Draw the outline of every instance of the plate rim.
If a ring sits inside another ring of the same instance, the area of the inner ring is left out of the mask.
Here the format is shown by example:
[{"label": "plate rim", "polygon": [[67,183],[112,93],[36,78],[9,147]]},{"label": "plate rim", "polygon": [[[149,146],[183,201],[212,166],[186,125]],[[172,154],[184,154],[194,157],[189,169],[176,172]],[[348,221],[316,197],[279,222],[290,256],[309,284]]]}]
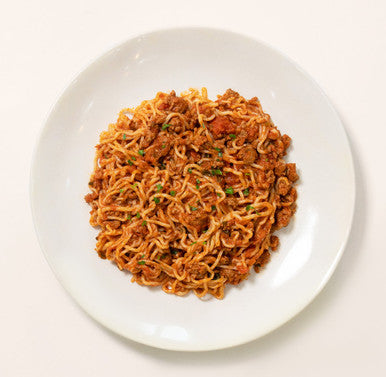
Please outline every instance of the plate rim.
[{"label": "plate rim", "polygon": [[[220,350],[242,345],[261,338],[286,324],[304,310],[307,306],[311,304],[327,284],[339,263],[346,248],[351,233],[357,199],[355,167],[350,139],[340,116],[322,87],[316,80],[293,59],[277,48],[266,42],[247,34],[221,28],[194,26],[185,26],[181,27],[159,28],[136,34],[119,42],[91,59],[72,76],[63,89],[59,91],[45,116],[35,139],[30,165],[29,182],[29,196],[30,208],[35,234],[40,248],[48,264],[56,279],[79,308],[96,322],[119,336],[134,342],[155,348],[173,351],[196,352]],[[144,339],[124,334],[109,323],[97,317],[83,305],[74,293],[65,283],[55,268],[47,250],[43,247],[42,236],[38,229],[36,214],[35,183],[34,177],[38,168],[37,164],[38,154],[45,134],[50,128],[48,124],[52,115],[66,94],[74,85],[82,74],[102,60],[116,49],[121,48],[135,40],[160,34],[182,31],[187,32],[208,32],[235,36],[259,44],[278,55],[283,59],[287,61],[307,79],[317,89],[336,118],[343,132],[349,153],[348,164],[350,172],[351,188],[350,196],[352,197],[346,228],[340,242],[340,247],[323,278],[310,296],[289,315],[285,321],[278,320],[257,335],[253,331],[251,336],[222,345],[207,345],[198,347],[194,345],[172,346],[168,344],[152,343]]]}]

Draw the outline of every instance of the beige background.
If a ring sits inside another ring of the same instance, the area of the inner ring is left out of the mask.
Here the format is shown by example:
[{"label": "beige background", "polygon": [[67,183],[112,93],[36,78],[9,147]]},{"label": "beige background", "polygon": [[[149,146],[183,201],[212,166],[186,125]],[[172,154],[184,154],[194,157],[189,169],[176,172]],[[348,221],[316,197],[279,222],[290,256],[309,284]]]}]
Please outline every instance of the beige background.
[{"label": "beige background", "polygon": [[[57,1],[1,1],[0,22],[0,142],[1,180],[0,325],[0,376],[171,376],[317,376],[386,376],[386,240],[385,236],[386,196],[385,140],[386,134],[385,107],[386,95],[386,1],[372,1],[208,1],[114,1],[79,0]],[[28,182],[31,156],[37,135],[48,112],[57,97],[75,75],[93,59],[109,48],[137,34],[159,28],[186,25],[198,25],[225,28],[259,38],[278,48],[295,60],[318,81],[325,90],[341,116],[351,141],[356,171],[357,199],[353,228],[345,253],[335,273],[326,287],[313,303],[294,319],[268,336],[243,346],[222,351],[199,353],[176,353],[149,348],[120,338],[101,327],[80,310],[55,279],[40,250],[35,236],[29,206]]]}]

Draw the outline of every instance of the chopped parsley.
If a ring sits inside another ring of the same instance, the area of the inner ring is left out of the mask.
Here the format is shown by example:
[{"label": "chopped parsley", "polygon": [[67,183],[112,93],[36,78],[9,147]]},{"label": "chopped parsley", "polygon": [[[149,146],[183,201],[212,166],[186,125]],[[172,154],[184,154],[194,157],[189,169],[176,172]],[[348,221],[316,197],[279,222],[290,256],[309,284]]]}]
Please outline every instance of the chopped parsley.
[{"label": "chopped parsley", "polygon": [[162,190],[163,186],[161,184],[157,184],[156,186],[157,190],[157,192],[160,192]]},{"label": "chopped parsley", "polygon": [[160,199],[158,197],[154,197],[153,199],[156,204],[159,204],[160,203]]},{"label": "chopped parsley", "polygon": [[252,209],[254,209],[254,207],[250,205],[247,205],[246,208],[247,212],[248,211]]},{"label": "chopped parsley", "polygon": [[172,125],[169,124],[163,124],[162,126],[162,130],[165,130]]},{"label": "chopped parsley", "polygon": [[199,184],[202,182],[198,179],[196,179],[196,183]]},{"label": "chopped parsley", "polygon": [[221,194],[217,192],[216,191],[216,195],[219,197],[221,197]]},{"label": "chopped parsley", "polygon": [[234,140],[236,139],[236,135],[234,134],[229,134],[229,137]]},{"label": "chopped parsley", "polygon": [[126,162],[131,166],[133,165],[133,163],[130,159]]},{"label": "chopped parsley", "polygon": [[196,185],[196,189],[199,190],[200,188],[200,186],[198,185]]},{"label": "chopped parsley", "polygon": [[123,134],[123,140],[126,140],[126,134]]},{"label": "chopped parsley", "polygon": [[249,189],[248,188],[243,191],[244,196],[248,196],[249,194]]},{"label": "chopped parsley", "polygon": [[145,219],[142,223],[142,226],[146,226],[147,225],[147,221]]},{"label": "chopped parsley", "polygon": [[131,159],[135,161],[136,161],[136,157],[132,156]]},{"label": "chopped parsley", "polygon": [[212,210],[216,210],[216,206],[214,205],[212,205],[211,208]]},{"label": "chopped parsley", "polygon": [[218,152],[218,156],[221,157],[223,156],[222,150],[219,148],[215,147],[214,149]]},{"label": "chopped parsley", "polygon": [[141,216],[138,212],[135,216],[139,219]]},{"label": "chopped parsley", "polygon": [[130,188],[135,189],[138,185],[138,183],[136,183],[130,186],[132,187]]},{"label": "chopped parsley", "polygon": [[143,151],[142,149],[138,151],[138,154],[142,156],[144,156],[145,153],[144,150]]},{"label": "chopped parsley", "polygon": [[252,175],[248,172],[244,174],[247,176],[249,176]]},{"label": "chopped parsley", "polygon": [[195,211],[199,208],[196,207],[190,206],[191,211]]},{"label": "chopped parsley", "polygon": [[234,189],[231,187],[225,189],[225,193],[228,194],[233,195],[234,193]]},{"label": "chopped parsley", "polygon": [[192,242],[190,246],[194,245],[198,242],[196,241],[197,242]]},{"label": "chopped parsley", "polygon": [[204,240],[203,245],[206,245],[207,243],[207,241],[205,241]]},{"label": "chopped parsley", "polygon": [[191,173],[192,173],[192,169],[190,168],[188,168],[188,172]]},{"label": "chopped parsley", "polygon": [[163,149],[166,148],[166,144],[162,144],[161,148]]},{"label": "chopped parsley", "polygon": [[146,262],[143,260],[136,262],[141,265],[145,265]]},{"label": "chopped parsley", "polygon": [[131,221],[131,216],[130,214],[127,216],[127,220]]},{"label": "chopped parsley", "polygon": [[170,195],[174,197],[176,195],[176,191],[172,190],[171,192],[170,190]]},{"label": "chopped parsley", "polygon": [[119,189],[120,193],[123,193],[124,189],[120,189],[120,191]]}]

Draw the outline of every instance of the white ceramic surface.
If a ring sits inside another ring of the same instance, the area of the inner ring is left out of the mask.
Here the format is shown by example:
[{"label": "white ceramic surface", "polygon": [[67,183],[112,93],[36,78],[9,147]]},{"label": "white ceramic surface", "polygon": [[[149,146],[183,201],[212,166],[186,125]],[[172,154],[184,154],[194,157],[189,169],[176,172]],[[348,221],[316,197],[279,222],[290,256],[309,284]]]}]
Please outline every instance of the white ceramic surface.
[{"label": "white ceramic surface", "polygon": [[[65,91],[52,110],[43,130],[35,152],[31,175],[31,203],[38,238],[48,261],[61,283],[87,313],[110,329],[133,340],[161,348],[177,350],[206,350],[224,348],[243,343],[264,335],[289,320],[306,306],[324,286],[331,275],[343,251],[350,230],[355,193],[353,165],[349,145],[339,117],[317,84],[295,64],[280,53],[255,40],[224,31],[195,28],[187,28],[155,32],[132,39],[106,53],[83,71]],[[182,298],[165,294],[161,289],[151,289],[130,283],[130,275],[119,271],[112,263],[100,259],[93,251],[97,232],[89,226],[89,209],[82,197],[88,192],[87,185],[99,133],[114,121],[121,108],[138,104],[141,100],[153,98],[157,91],[183,90],[206,85],[211,99],[230,87],[246,97],[258,96],[263,106],[280,130],[293,138],[293,146],[288,156],[288,161],[297,163],[300,174],[298,210],[290,226],[279,233],[281,246],[263,273],[255,274],[239,286],[227,288],[223,301],[212,299],[200,300],[192,294]]]}]

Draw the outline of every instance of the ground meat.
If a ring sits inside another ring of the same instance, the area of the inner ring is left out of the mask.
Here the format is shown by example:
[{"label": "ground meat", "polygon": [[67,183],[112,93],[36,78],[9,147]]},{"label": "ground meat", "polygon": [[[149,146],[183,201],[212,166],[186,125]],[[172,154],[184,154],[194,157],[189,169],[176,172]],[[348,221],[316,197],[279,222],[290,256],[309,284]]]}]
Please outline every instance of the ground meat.
[{"label": "ground meat", "polygon": [[291,185],[287,178],[282,177],[280,178],[279,178],[276,189],[276,191],[278,194],[283,196],[287,194],[291,187]]},{"label": "ground meat", "polygon": [[247,134],[247,139],[250,143],[251,142],[255,140],[258,139],[259,133],[259,125],[257,124],[252,124],[246,128]]},{"label": "ground meat", "polygon": [[221,116],[217,116],[214,120],[210,122],[210,130],[214,138],[217,139],[221,138],[229,134],[236,132],[236,128],[234,124],[226,117]]},{"label": "ground meat", "polygon": [[270,129],[268,133],[268,138],[272,140],[275,140],[279,138],[280,136],[280,132],[276,129]]},{"label": "ground meat", "polygon": [[225,181],[227,185],[232,186],[233,186],[237,185],[240,181],[237,175],[235,175],[231,173],[227,173],[225,177]]},{"label": "ground meat", "polygon": [[205,278],[207,274],[207,270],[204,266],[197,263],[194,264],[188,268],[187,267],[187,272],[189,272],[190,273],[192,278],[198,280]]},{"label": "ground meat", "polygon": [[85,197],[84,197],[86,202],[89,203],[90,203],[98,197],[98,193],[94,192],[92,193],[88,193],[90,194],[85,195]]},{"label": "ground meat", "polygon": [[273,235],[272,235],[270,239],[271,248],[274,252],[278,247],[279,243],[279,238],[277,236]]},{"label": "ground meat", "polygon": [[197,209],[197,210],[193,212],[186,216],[186,222],[192,227],[199,231],[200,230],[207,226],[208,224],[209,219],[208,214],[201,209]]},{"label": "ground meat", "polygon": [[279,229],[288,225],[290,220],[293,213],[293,211],[288,207],[284,207],[276,212],[276,223],[277,229]]},{"label": "ground meat", "polygon": [[259,272],[263,266],[267,264],[268,263],[270,259],[270,255],[269,251],[265,250],[262,254],[258,259],[255,264],[254,270],[257,272]]},{"label": "ground meat", "polygon": [[199,148],[200,147],[204,144],[207,140],[206,136],[202,135],[198,135],[193,138],[192,145],[193,145]]},{"label": "ground meat", "polygon": [[254,238],[255,244],[261,244],[262,242],[268,234],[271,228],[271,225],[268,221],[265,223],[259,228],[257,230],[255,233]]},{"label": "ground meat", "polygon": [[282,137],[282,140],[285,150],[289,147],[291,142],[291,138],[287,135],[285,133]]},{"label": "ground meat", "polygon": [[296,164],[294,163],[288,163],[287,165],[286,163],[287,176],[290,181],[294,182],[298,180],[299,178],[299,177],[296,171]]},{"label": "ground meat", "polygon": [[226,282],[230,284],[235,285],[239,284],[241,281],[245,279],[246,275],[244,275],[240,274],[237,270],[229,269],[224,269],[221,269],[221,276],[226,278]]},{"label": "ground meat", "polygon": [[286,164],[283,160],[279,160],[276,165],[275,168],[275,173],[277,176],[281,176],[285,174],[286,168]]},{"label": "ground meat", "polygon": [[163,101],[159,106],[158,108],[161,110],[168,110],[173,112],[184,113],[185,113],[189,106],[188,102],[184,99],[175,95],[175,91],[173,91],[168,95],[167,95]]},{"label": "ground meat", "polygon": [[254,148],[250,147],[245,147],[240,150],[238,154],[238,158],[242,160],[244,164],[248,164],[247,165],[254,163],[257,157],[257,152]]},{"label": "ground meat", "polygon": [[159,127],[153,126],[151,127],[146,129],[144,137],[140,144],[141,148],[147,148],[153,141],[157,136],[159,132]]},{"label": "ground meat", "polygon": [[170,150],[171,144],[170,138],[166,135],[161,135],[163,136],[158,137],[153,143],[146,151],[145,160],[153,164],[157,164],[155,163],[162,157],[166,156]]},{"label": "ground meat", "polygon": [[200,154],[194,151],[190,151],[190,160],[193,162],[198,162],[200,160],[201,156]]}]

